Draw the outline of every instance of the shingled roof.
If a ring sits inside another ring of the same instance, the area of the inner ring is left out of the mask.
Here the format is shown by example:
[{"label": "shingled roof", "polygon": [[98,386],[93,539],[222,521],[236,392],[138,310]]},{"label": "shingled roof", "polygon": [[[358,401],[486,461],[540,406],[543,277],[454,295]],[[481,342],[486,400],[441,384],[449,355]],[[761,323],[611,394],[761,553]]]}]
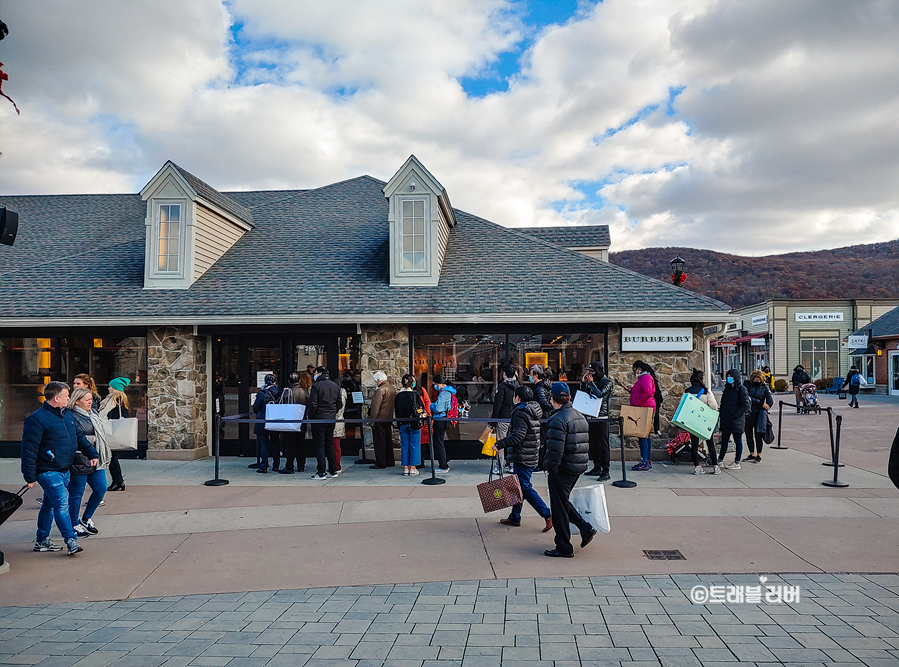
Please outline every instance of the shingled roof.
[{"label": "shingled roof", "polygon": [[899,337],[899,307],[896,307],[861,329],[855,332],[855,335],[867,335],[868,331],[871,330],[873,338],[894,337]]},{"label": "shingled roof", "polygon": [[246,223],[252,224],[252,215],[249,209],[235,201],[226,195],[220,192],[197,177],[172,162],[172,165],[194,190],[198,196],[215,205]]},{"label": "shingled roof", "polygon": [[611,245],[610,234],[608,225],[572,225],[559,227],[537,227],[517,228],[521,231],[533,237],[561,246],[569,248],[609,247]]},{"label": "shingled roof", "polygon": [[14,247],[0,246],[0,327],[27,324],[153,323],[160,324],[251,322],[536,322],[551,314],[555,321],[712,321],[731,310],[725,303],[556,246],[520,230],[509,229],[456,209],[457,226],[452,230],[438,287],[391,287],[388,280],[388,201],[382,192],[385,182],[365,176],[311,190],[222,193],[251,214],[254,226],[187,290],[143,289],[146,204],[138,194],[102,195],[2,196],[0,203],[19,210],[19,234]]}]

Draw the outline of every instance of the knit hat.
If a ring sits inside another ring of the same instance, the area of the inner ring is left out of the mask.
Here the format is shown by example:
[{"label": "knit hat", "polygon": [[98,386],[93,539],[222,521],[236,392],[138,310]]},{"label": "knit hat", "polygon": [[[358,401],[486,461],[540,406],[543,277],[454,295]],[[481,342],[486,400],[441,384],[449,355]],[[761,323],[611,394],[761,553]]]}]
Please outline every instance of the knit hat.
[{"label": "knit hat", "polygon": [[552,385],[551,389],[551,393],[553,397],[558,398],[565,396],[570,396],[570,389],[568,384],[564,382],[557,382]]},{"label": "knit hat", "polygon": [[120,391],[124,391],[131,383],[130,379],[122,377],[118,377],[113,379],[109,383],[109,387],[116,390]]}]

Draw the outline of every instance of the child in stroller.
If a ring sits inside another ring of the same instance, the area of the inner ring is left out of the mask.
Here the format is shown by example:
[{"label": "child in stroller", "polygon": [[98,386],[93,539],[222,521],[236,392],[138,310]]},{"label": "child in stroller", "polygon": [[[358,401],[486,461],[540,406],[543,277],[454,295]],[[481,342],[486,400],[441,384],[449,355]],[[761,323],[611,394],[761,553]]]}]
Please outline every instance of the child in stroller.
[{"label": "child in stroller", "polygon": [[819,414],[821,411],[821,407],[818,402],[817,395],[817,390],[814,383],[807,383],[800,386],[801,405],[799,409],[802,414],[807,414],[814,413]]}]

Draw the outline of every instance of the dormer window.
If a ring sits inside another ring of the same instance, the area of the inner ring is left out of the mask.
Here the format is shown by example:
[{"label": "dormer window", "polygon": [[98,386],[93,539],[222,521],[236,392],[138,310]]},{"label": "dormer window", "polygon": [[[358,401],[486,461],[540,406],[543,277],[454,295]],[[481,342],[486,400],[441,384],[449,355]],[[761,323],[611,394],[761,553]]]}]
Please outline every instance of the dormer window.
[{"label": "dormer window", "polygon": [[158,223],[158,258],[157,266],[159,272],[180,272],[180,255],[182,232],[182,217],[181,212],[182,208],[180,204],[160,204],[159,208]]},{"label": "dormer window", "polygon": [[425,210],[425,199],[404,199],[402,203],[402,271],[427,271]]}]

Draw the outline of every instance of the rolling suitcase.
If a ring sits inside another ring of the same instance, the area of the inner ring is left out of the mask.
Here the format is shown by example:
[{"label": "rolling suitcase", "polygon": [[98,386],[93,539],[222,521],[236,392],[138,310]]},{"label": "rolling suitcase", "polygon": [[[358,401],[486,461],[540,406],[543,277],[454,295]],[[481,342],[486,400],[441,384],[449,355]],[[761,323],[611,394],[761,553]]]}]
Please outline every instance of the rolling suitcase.
[{"label": "rolling suitcase", "polygon": [[0,490],[0,524],[3,524],[23,503],[23,495],[29,488],[25,485],[16,493]]}]

